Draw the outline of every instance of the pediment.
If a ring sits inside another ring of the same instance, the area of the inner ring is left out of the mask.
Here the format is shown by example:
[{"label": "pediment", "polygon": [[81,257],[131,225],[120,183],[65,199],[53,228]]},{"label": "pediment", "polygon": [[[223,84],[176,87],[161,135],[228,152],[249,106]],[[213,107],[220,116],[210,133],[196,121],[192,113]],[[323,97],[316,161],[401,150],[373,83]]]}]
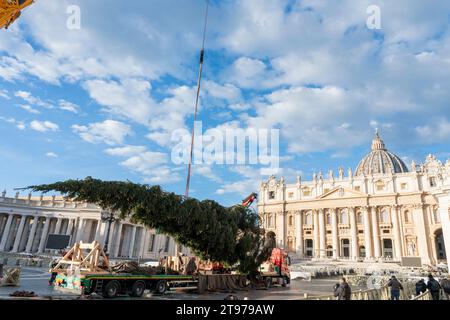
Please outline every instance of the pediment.
[{"label": "pediment", "polygon": [[368,195],[362,192],[350,189],[343,187],[337,187],[318,197],[318,199],[331,199],[352,198],[358,198],[365,197]]}]

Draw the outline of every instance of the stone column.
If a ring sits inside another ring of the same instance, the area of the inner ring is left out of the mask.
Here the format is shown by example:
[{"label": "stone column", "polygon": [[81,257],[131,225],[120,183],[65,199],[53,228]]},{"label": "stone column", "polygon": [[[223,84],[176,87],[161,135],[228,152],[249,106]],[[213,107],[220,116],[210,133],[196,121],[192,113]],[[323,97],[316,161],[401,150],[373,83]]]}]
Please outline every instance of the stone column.
[{"label": "stone column", "polygon": [[369,208],[372,221],[373,242],[374,244],[374,257],[376,258],[380,258],[381,256],[380,244],[379,227],[376,207],[371,207]]},{"label": "stone column", "polygon": [[320,239],[319,228],[320,230],[319,221],[319,217],[318,210],[314,210],[313,213],[313,221],[314,241],[314,257],[317,258],[320,256],[321,247],[320,244]]},{"label": "stone column", "polygon": [[114,257],[118,257],[119,253],[120,246],[121,236],[123,225],[123,223],[117,221],[118,227],[116,235],[115,244],[116,244],[114,250]]},{"label": "stone column", "polygon": [[279,233],[278,236],[279,245],[281,248],[285,248],[285,242],[286,238],[285,231],[285,225],[286,221],[285,220],[285,216],[284,212],[279,212],[275,214],[276,220],[276,228]]},{"label": "stone column", "polygon": [[326,232],[324,211],[323,209],[319,209],[319,225],[320,249],[320,257],[322,258],[326,258]]},{"label": "stone column", "polygon": [[337,259],[340,255],[339,248],[338,226],[337,215],[337,211],[336,209],[332,209],[331,211],[332,225],[332,234],[333,254],[333,259]]},{"label": "stone column", "polygon": [[[111,256],[112,258],[112,255],[114,252],[113,248],[115,244],[114,241],[114,236],[116,228],[116,226],[117,222],[112,222],[110,228],[110,232],[108,242],[108,252]],[[105,242],[106,240],[106,234],[105,236]],[[108,226],[105,227],[108,228]],[[107,231],[106,232],[107,234]]]},{"label": "stone column", "polygon": [[399,207],[400,206],[396,205],[391,208],[392,220],[394,235],[394,244],[395,248],[394,249],[395,255],[395,259],[400,262],[402,255],[402,244],[400,232],[399,215]]},{"label": "stone column", "polygon": [[17,232],[13,246],[12,252],[18,252],[18,249],[22,238],[23,232],[25,225],[26,219],[27,221],[27,216],[23,215],[22,214],[21,219]]},{"label": "stone column", "polygon": [[128,255],[130,258],[133,257],[133,253],[135,245],[136,237],[136,226],[133,226],[132,228],[132,232],[131,237],[129,250]]},{"label": "stone column", "polygon": [[296,214],[296,241],[297,249],[296,247],[297,255],[300,259],[304,257],[303,250],[303,222],[302,211],[298,211]]},{"label": "stone column", "polygon": [[370,217],[368,209],[368,207],[365,207],[361,209],[363,209],[364,229],[365,243],[366,259],[370,259],[373,258],[372,244],[371,239],[371,230]]},{"label": "stone column", "polygon": [[69,219],[68,223],[67,232],[66,230],[66,235],[71,235],[73,230],[74,224],[74,219]]},{"label": "stone column", "polygon": [[100,219],[99,221],[98,219],[98,225],[97,229],[96,240],[103,244],[104,245],[106,239],[107,227],[108,222],[104,222]]},{"label": "stone column", "polygon": [[85,231],[84,226],[84,219],[80,218],[76,234],[76,238],[75,242],[79,242],[83,240],[84,232]]},{"label": "stone column", "polygon": [[48,218],[45,218],[45,224],[42,232],[38,250],[38,253],[42,253],[45,251],[45,247],[47,239],[47,235],[50,225],[50,218],[46,217]]},{"label": "stone column", "polygon": [[29,235],[28,240],[26,246],[26,251],[27,253],[31,253],[35,235],[39,222],[39,216],[35,216],[33,222]]},{"label": "stone column", "polygon": [[358,247],[358,233],[356,216],[356,212],[354,207],[353,207],[349,209],[350,219],[351,242],[352,254],[352,259],[356,261],[359,256]]},{"label": "stone column", "polygon": [[54,234],[59,234],[59,233],[61,230],[62,219],[61,218],[57,218],[57,222],[55,227]]},{"label": "stone column", "polygon": [[427,230],[426,225],[424,208],[422,204],[413,206],[413,219],[416,229],[417,237],[418,241],[417,245],[419,254],[422,260],[422,264],[430,264],[430,255],[428,245],[428,239],[429,239]]},{"label": "stone column", "polygon": [[439,211],[443,234],[445,250],[446,250],[447,265],[450,266],[450,215],[449,211],[450,203],[450,196],[448,193],[447,195],[439,196],[438,199],[439,203],[439,207],[438,209]]},{"label": "stone column", "polygon": [[4,230],[2,238],[0,244],[0,251],[4,251],[6,246],[6,244],[9,238],[9,235],[14,215],[13,214],[9,214]]}]

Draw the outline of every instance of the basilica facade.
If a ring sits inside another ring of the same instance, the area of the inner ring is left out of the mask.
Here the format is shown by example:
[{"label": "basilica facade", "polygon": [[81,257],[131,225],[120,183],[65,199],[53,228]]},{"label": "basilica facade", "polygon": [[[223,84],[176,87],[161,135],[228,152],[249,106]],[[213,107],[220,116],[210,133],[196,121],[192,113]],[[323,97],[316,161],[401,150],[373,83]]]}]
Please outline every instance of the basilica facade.
[{"label": "basilica facade", "polygon": [[325,176],[322,172],[313,175],[312,181],[303,181],[299,175],[295,184],[286,184],[285,179],[272,176],[268,180],[261,183],[258,206],[258,211],[262,225],[268,231],[272,231],[276,234],[277,244],[289,251],[292,256],[300,258],[365,261],[389,261],[400,262],[408,257],[420,258],[420,263],[434,265],[442,262],[447,263],[450,256],[450,159],[443,163],[430,154],[422,164],[412,163],[410,168],[396,155],[388,151],[380,136],[377,132],[373,140],[370,153],[361,160],[356,170],[339,168],[338,172],[329,171]]}]

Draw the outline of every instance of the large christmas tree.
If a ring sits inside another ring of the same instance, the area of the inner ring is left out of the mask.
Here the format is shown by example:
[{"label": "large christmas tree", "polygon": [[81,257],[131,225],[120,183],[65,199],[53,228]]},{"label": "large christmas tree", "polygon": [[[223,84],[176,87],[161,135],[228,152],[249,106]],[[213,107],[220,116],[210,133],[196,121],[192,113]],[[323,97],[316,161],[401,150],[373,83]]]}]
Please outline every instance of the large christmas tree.
[{"label": "large christmas tree", "polygon": [[119,214],[121,218],[129,217],[132,222],[141,223],[147,227],[157,229],[166,234],[174,237],[177,242],[190,248],[201,258],[224,263],[228,265],[238,265],[238,270],[245,273],[254,273],[260,264],[269,258],[275,244],[274,233],[265,234],[259,226],[257,214],[243,206],[224,207],[214,201],[209,200],[201,201],[191,198],[185,198],[176,194],[163,191],[160,186],[152,186],[133,183],[129,182],[103,181],[89,177],[83,180],[70,180],[47,185],[32,186],[28,189],[43,192],[57,191],[69,198],[78,201],[84,201],[95,204],[106,210],[110,210]]}]

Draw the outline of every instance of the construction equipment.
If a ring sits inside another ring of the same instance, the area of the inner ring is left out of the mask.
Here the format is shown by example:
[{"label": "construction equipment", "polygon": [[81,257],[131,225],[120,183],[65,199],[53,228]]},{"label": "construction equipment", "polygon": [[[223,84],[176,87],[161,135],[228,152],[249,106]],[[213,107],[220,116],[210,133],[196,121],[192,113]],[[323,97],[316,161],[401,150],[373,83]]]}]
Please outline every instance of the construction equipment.
[{"label": "construction equipment", "polygon": [[246,207],[250,207],[257,198],[257,194],[255,193],[253,193],[251,194],[242,201],[242,205]]},{"label": "construction equipment", "polygon": [[7,29],[14,21],[20,17],[22,11],[29,6],[34,3],[34,0],[0,0],[0,29],[4,28]]},{"label": "construction equipment", "polygon": [[260,266],[260,274],[266,285],[266,287],[270,287],[274,284],[280,284],[284,287],[290,283],[290,272],[289,268],[290,264],[290,259],[287,253],[282,249],[278,248],[274,248],[271,256],[269,260],[264,263]]}]

